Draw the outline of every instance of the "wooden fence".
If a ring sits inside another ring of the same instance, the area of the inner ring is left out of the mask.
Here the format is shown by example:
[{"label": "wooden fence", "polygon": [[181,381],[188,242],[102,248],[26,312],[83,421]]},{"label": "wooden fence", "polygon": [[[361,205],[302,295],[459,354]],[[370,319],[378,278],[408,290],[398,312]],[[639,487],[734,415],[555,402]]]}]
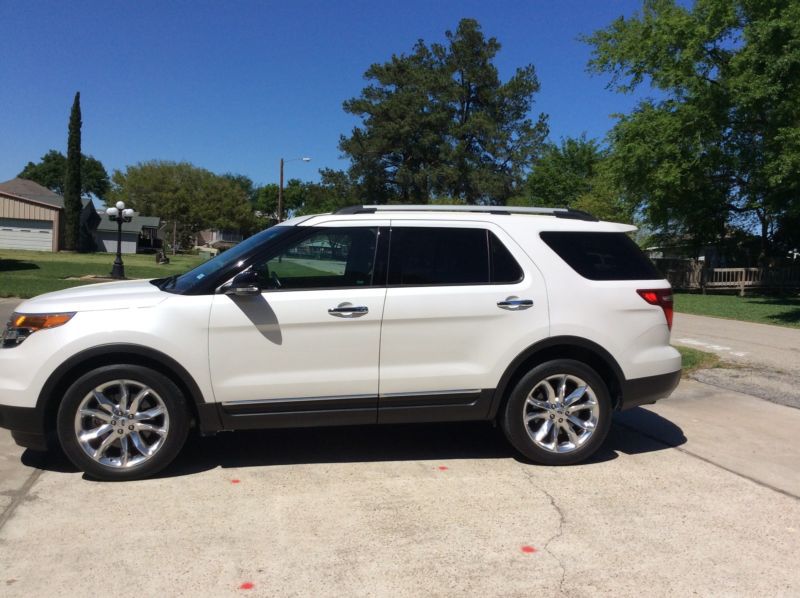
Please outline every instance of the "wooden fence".
[{"label": "wooden fence", "polygon": [[678,290],[738,290],[740,295],[744,295],[747,290],[792,291],[800,289],[800,266],[772,268],[704,268],[693,262],[682,266],[665,268],[661,269],[674,288]]}]

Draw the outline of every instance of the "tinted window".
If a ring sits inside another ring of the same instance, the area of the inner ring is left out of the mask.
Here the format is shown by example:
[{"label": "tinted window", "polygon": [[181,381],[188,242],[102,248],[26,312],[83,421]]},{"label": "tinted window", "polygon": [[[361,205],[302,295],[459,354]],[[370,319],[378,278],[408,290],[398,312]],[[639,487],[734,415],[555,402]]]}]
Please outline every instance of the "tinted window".
[{"label": "tinted window", "polygon": [[523,277],[523,273],[521,268],[514,258],[502,242],[492,233],[488,231],[490,249],[491,263],[491,277],[492,283],[499,284],[505,284],[519,282]]},{"label": "tinted window", "polygon": [[297,289],[371,286],[372,281],[377,233],[377,228],[355,227],[351,228],[321,228],[309,235],[282,248],[280,253],[254,268],[258,274],[262,288],[290,290]]},{"label": "tinted window", "polygon": [[389,285],[426,285],[485,284],[489,281],[489,254],[486,230],[466,228],[399,227],[392,229],[389,265]]},{"label": "tinted window", "polygon": [[563,260],[582,276],[591,280],[636,280],[659,279],[663,277],[639,248],[633,240],[623,233],[563,232],[542,232],[541,237]]}]

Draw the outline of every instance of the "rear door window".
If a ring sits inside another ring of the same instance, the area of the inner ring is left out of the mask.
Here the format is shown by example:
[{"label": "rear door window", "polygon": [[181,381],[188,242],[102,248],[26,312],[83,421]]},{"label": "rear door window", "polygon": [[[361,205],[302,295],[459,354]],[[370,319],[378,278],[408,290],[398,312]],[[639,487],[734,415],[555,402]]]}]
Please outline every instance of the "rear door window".
[{"label": "rear door window", "polygon": [[523,277],[522,269],[508,250],[492,232],[481,228],[411,227],[393,227],[391,234],[391,244],[389,264],[389,285],[400,286],[508,284],[520,281]]},{"label": "rear door window", "polygon": [[662,279],[663,277],[631,238],[624,233],[559,231],[540,232],[541,239],[562,258],[571,268],[586,279],[599,281],[626,280],[643,280]]}]

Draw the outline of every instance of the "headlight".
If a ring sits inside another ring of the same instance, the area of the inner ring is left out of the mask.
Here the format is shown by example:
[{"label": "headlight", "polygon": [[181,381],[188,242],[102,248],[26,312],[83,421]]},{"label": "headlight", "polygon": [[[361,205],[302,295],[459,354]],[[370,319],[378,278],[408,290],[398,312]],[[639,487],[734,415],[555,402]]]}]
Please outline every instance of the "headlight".
[{"label": "headlight", "polygon": [[75,314],[75,311],[70,313],[32,314],[23,314],[13,313],[6,326],[3,332],[0,345],[4,348],[14,347],[20,344],[29,336],[35,332],[44,329],[54,328],[62,325],[68,322]]}]

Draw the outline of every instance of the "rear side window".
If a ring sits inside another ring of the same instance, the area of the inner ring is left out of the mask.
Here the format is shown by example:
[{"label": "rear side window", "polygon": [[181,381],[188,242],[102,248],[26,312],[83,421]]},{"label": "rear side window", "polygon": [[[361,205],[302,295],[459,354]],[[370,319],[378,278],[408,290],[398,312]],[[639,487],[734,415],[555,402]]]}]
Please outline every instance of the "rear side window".
[{"label": "rear side window", "polygon": [[626,280],[644,280],[659,279],[663,277],[639,248],[633,240],[623,233],[570,232],[551,231],[540,233],[542,240],[550,247],[574,270],[586,279],[599,281]]},{"label": "rear side window", "polygon": [[392,228],[389,267],[389,285],[400,286],[504,284],[519,282],[523,277],[522,269],[507,249],[495,235],[486,229],[467,228],[405,227]]},{"label": "rear side window", "polygon": [[491,267],[491,279],[493,284],[505,284],[520,282],[524,276],[521,268],[515,259],[503,244],[492,232],[488,232],[490,249]]}]

